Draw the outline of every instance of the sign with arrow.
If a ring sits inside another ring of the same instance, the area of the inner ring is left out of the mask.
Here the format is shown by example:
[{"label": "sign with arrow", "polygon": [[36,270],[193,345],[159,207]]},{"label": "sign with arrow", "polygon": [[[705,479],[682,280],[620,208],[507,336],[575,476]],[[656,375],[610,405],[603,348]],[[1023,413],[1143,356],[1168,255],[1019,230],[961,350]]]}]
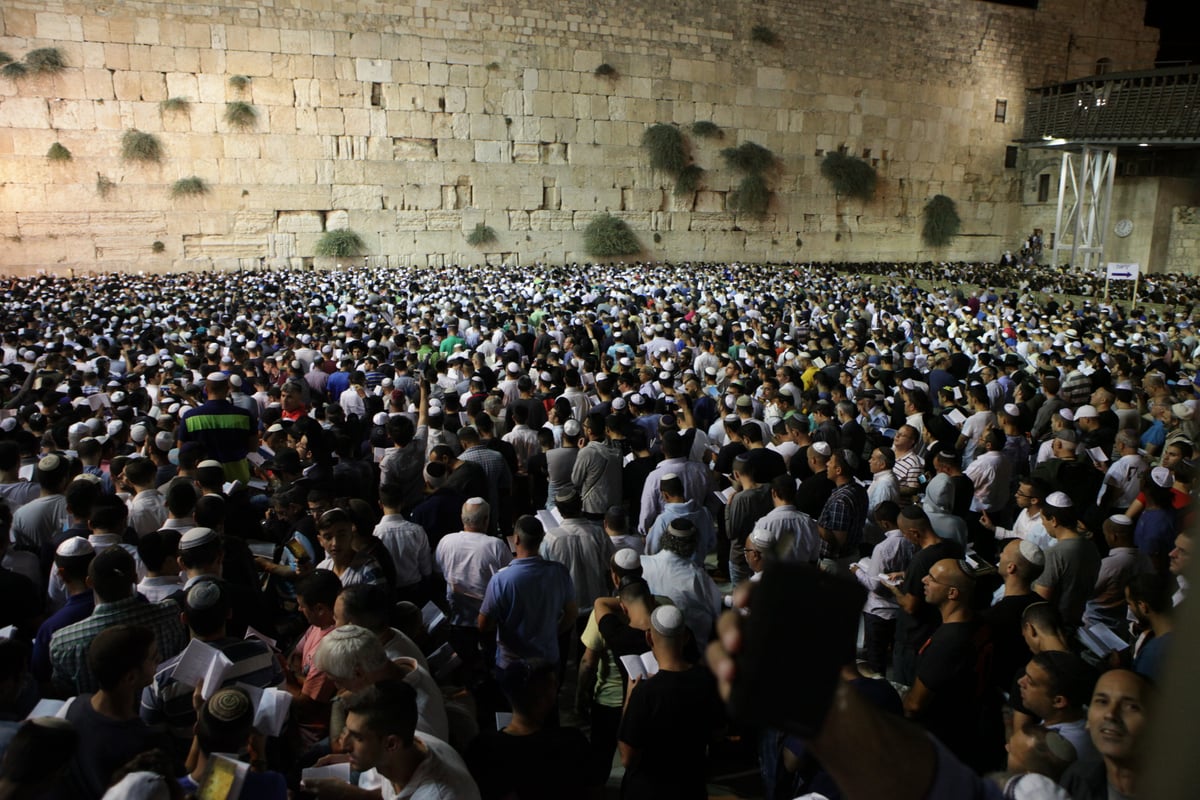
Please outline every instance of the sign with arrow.
[{"label": "sign with arrow", "polygon": [[1107,263],[1107,280],[1116,281],[1120,280],[1127,281],[1136,281],[1139,276],[1140,266],[1136,263]]}]

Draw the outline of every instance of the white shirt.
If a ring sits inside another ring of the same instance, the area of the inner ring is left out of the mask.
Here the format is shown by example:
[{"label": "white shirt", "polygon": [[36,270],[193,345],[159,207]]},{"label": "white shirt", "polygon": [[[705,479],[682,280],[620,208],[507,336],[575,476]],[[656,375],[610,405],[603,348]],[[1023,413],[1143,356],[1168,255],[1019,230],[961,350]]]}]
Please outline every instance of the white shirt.
[{"label": "white shirt", "polygon": [[914,545],[906,539],[897,528],[885,533],[884,539],[875,546],[870,557],[861,560],[854,574],[859,583],[868,589],[868,596],[864,608],[864,612],[886,620],[896,619],[900,607],[889,589],[881,585],[876,576],[905,571],[916,549]]},{"label": "white shirt", "polygon": [[789,536],[791,540],[789,559],[799,562],[814,563],[820,558],[821,541],[816,524],[809,515],[799,510],[793,505],[776,506],[767,514],[754,523],[754,528],[761,528],[773,534],[775,543]]},{"label": "white shirt", "polygon": [[1145,459],[1138,452],[1120,458],[1110,466],[1106,473],[1104,482],[1107,487],[1106,493],[1114,498],[1112,504],[1123,512],[1137,497],[1143,480],[1149,468]]},{"label": "white shirt", "polygon": [[482,600],[492,576],[512,561],[512,554],[505,542],[498,538],[481,533],[463,531],[446,535],[437,546],[435,560],[438,570],[444,577],[450,591]]},{"label": "white shirt", "polygon": [[706,644],[722,604],[720,592],[712,579],[706,572],[691,561],[668,551],[662,551],[654,555],[641,557],[644,578],[653,594],[668,597],[683,613],[688,626],[701,649]]},{"label": "white shirt", "polygon": [[429,754],[419,765],[403,789],[398,792],[392,782],[373,769],[362,774],[359,779],[359,788],[372,789],[377,788],[381,790],[383,800],[480,800],[480,793],[461,756],[448,743],[418,731],[414,738],[424,744]]},{"label": "white shirt", "polygon": [[965,475],[972,480],[975,488],[972,510],[995,510],[1003,508],[1007,503],[1010,481],[1012,473],[1012,465],[1002,451],[988,451],[979,455],[964,471]]},{"label": "white shirt", "polygon": [[362,398],[359,396],[356,388],[352,386],[340,393],[339,402],[347,417],[355,415],[362,419],[365,415],[365,404]]},{"label": "white shirt", "polygon": [[1058,542],[1046,532],[1040,511],[1034,516],[1030,514],[1030,510],[1026,508],[1021,511],[1016,520],[1012,529],[997,527],[995,533],[996,539],[1004,539],[1017,538],[1032,541],[1044,550],[1055,546]]},{"label": "white shirt", "polygon": [[166,520],[168,515],[163,496],[155,489],[139,491],[128,503],[129,513],[129,524],[139,536],[158,530]]},{"label": "white shirt", "polygon": [[613,552],[611,542],[600,524],[583,519],[564,519],[560,527],[547,531],[540,549],[541,558],[558,562],[568,569],[575,591],[575,598],[580,614],[586,614],[591,609],[596,598],[611,595],[611,586],[609,572],[609,561]]},{"label": "white shirt", "polygon": [[417,583],[432,573],[432,562],[427,534],[421,526],[405,519],[400,514],[390,514],[384,516],[376,526],[372,534],[381,540],[390,554],[395,568],[397,587],[407,587]]}]

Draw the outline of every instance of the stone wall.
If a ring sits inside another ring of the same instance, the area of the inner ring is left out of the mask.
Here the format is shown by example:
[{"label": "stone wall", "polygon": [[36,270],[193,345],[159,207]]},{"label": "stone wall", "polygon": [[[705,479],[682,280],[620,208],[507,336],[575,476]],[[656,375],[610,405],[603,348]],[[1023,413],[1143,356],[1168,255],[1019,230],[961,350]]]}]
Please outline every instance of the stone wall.
[{"label": "stone wall", "polygon": [[[1141,25],[1145,0],[1042,0],[1038,11],[964,0],[763,0],[759,2],[528,0],[518,5],[490,0],[274,0],[60,2],[8,0],[0,7],[0,49],[19,59],[33,47],[58,47],[69,63],[61,74],[0,81],[0,269],[10,270],[229,268],[260,263],[304,263],[323,231],[347,226],[363,236],[371,264],[583,259],[581,230],[597,212],[611,210],[634,228],[648,258],[825,259],[992,257],[1021,232],[1021,170],[1004,168],[1005,149],[1020,132],[1024,88],[1090,72],[1101,56],[1131,68],[1151,65],[1158,33]],[[701,191],[676,197],[671,177],[651,170],[639,138],[654,123],[690,124],[707,119],[722,127],[721,140],[690,137],[695,162],[706,169]],[[740,177],[722,165],[719,149],[747,141],[759,142],[780,159],[769,215],[760,221],[730,212],[729,193]],[[823,153],[839,149],[871,161],[881,179],[873,201],[838,198],[818,171]],[[965,234],[942,252],[924,252],[919,237],[922,205],[939,192],[957,201]],[[121,135],[132,128],[156,135],[165,149],[162,163],[146,165],[120,160]],[[250,103],[258,116],[249,131],[231,127],[224,117],[228,102]],[[211,187],[203,196],[171,198],[172,183],[192,175]],[[496,230],[498,241],[481,251],[466,245],[466,234],[480,222]],[[768,26],[780,39],[773,47],[752,40],[753,26]],[[45,154],[56,140],[72,152],[72,161],[51,161]],[[186,110],[164,110],[167,98],[187,98]],[[1005,122],[995,121],[997,99],[1008,102]],[[605,63],[615,75],[594,74]]]},{"label": "stone wall", "polygon": [[1168,246],[1167,271],[1194,274],[1200,271],[1200,206],[1176,206],[1172,211],[1172,220],[1171,233]]}]

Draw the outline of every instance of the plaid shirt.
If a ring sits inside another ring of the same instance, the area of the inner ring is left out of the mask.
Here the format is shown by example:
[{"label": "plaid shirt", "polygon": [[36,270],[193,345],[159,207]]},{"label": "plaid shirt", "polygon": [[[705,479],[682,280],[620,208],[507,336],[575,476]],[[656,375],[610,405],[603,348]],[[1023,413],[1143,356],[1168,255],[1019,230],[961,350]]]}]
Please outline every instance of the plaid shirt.
[{"label": "plaid shirt", "polygon": [[835,488],[823,508],[818,521],[819,526],[829,531],[847,531],[847,536],[844,544],[838,551],[830,541],[822,539],[821,554],[822,558],[835,558],[857,553],[859,544],[862,539],[868,503],[866,491],[856,482],[852,480],[842,486]]},{"label": "plaid shirt", "polygon": [[72,696],[96,691],[99,686],[88,665],[87,658],[89,648],[94,638],[102,631],[114,625],[127,624],[144,626],[153,630],[157,642],[160,661],[171,658],[183,650],[188,640],[188,635],[180,620],[180,606],[170,599],[151,604],[136,595],[116,602],[98,604],[91,615],[84,620],[59,629],[50,640],[50,653],[53,684],[64,689]]}]

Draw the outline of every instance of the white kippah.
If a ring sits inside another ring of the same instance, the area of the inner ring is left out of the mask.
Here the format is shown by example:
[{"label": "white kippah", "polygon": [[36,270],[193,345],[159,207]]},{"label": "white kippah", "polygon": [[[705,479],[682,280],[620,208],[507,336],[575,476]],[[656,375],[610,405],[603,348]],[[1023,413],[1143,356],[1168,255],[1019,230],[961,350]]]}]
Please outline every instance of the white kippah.
[{"label": "white kippah", "polygon": [[814,451],[823,456],[830,456],[832,453],[832,449],[828,442],[815,442],[811,447]]},{"label": "white kippah", "polygon": [[464,505],[477,506],[485,503],[484,498],[480,497],[472,497],[466,501]]},{"label": "white kippah", "polygon": [[1019,546],[1019,550],[1022,556],[1030,563],[1039,566],[1045,565],[1045,556],[1043,551],[1039,545],[1032,541],[1028,540],[1022,540]]},{"label": "white kippah", "polygon": [[193,549],[217,541],[217,535],[211,528],[203,527],[196,527],[190,529],[184,533],[179,542],[178,549],[182,551]]},{"label": "white kippah", "polygon": [[630,548],[624,548],[617,551],[614,557],[614,562],[618,568],[629,570],[640,567],[640,557],[634,549]]},{"label": "white kippah", "polygon": [[1109,521],[1116,525],[1127,526],[1133,525],[1134,521],[1128,516],[1124,514],[1114,514],[1109,517]]},{"label": "white kippah", "polygon": [[197,468],[200,469],[212,468],[223,469],[223,468],[220,462],[213,459],[207,459],[198,463]]},{"label": "white kippah", "polygon": [[768,548],[774,545],[774,537],[771,532],[763,528],[756,527],[752,531],[748,538],[750,542],[758,548]]},{"label": "white kippah", "polygon": [[60,544],[54,553],[58,556],[67,557],[75,557],[95,553],[94,548],[87,538],[76,536],[67,539]]},{"label": "white kippah", "polygon": [[1057,508],[1069,508],[1073,506],[1073,502],[1069,496],[1063,492],[1059,491],[1051,494],[1047,497],[1045,503],[1050,506]]},{"label": "white kippah", "polygon": [[1160,466],[1151,470],[1151,478],[1156,485],[1162,488],[1170,488],[1174,482],[1174,478],[1170,469]]},{"label": "white kippah", "polygon": [[188,608],[199,610],[211,608],[217,605],[222,600],[222,593],[220,587],[214,580],[200,580],[186,594],[186,604]]},{"label": "white kippah", "polygon": [[661,635],[671,637],[679,635],[685,627],[685,622],[682,612],[676,607],[672,605],[662,605],[653,611],[651,617],[651,624],[654,630]]},{"label": "white kippah", "polygon": [[675,473],[667,473],[661,476],[661,480],[664,481],[669,480],[678,479],[679,476]]},{"label": "white kippah", "polygon": [[56,471],[60,468],[63,462],[62,458],[56,454],[51,454],[44,457],[37,462],[37,470],[47,473]]}]

